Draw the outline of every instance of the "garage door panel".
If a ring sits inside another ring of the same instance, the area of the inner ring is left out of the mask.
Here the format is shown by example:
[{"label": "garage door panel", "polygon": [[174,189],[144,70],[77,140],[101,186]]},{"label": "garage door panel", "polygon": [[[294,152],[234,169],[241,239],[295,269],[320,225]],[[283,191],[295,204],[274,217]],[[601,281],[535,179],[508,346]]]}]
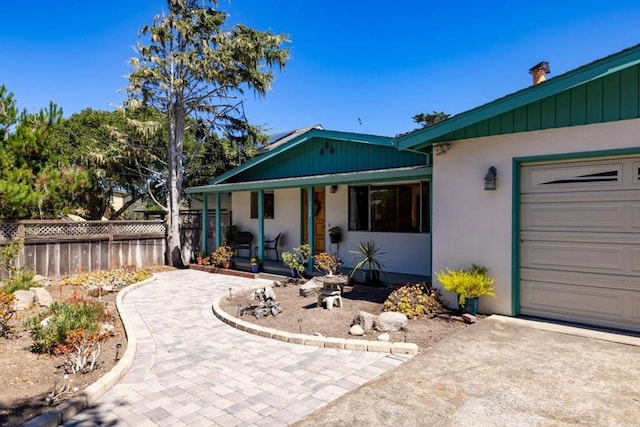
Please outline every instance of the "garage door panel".
[{"label": "garage door panel", "polygon": [[630,212],[632,207],[613,202],[596,204],[592,203],[572,203],[562,202],[563,203],[522,204],[521,215],[521,225],[523,229],[532,230],[538,229],[542,230],[555,229],[566,229],[573,230],[578,229],[588,231],[623,231],[632,229],[632,224]]},{"label": "garage door panel", "polygon": [[618,274],[633,274],[629,261],[631,248],[619,246],[552,242],[536,242],[528,241],[521,244],[522,268],[544,268],[562,270],[568,270],[600,273],[607,272]]},{"label": "garage door panel", "polygon": [[617,189],[623,185],[623,161],[607,161],[598,163],[575,163],[570,165],[562,164],[553,164],[543,165],[533,168],[523,169],[521,184],[522,193],[554,191],[587,191],[595,189]]},{"label": "garage door panel", "polygon": [[526,298],[527,304],[522,306],[523,313],[529,309],[550,311],[584,317],[594,317],[611,320],[624,320],[624,295],[614,290],[597,288],[588,288],[580,286],[566,285],[559,287],[554,284],[524,281],[522,291]]},{"label": "garage door panel", "polygon": [[638,292],[638,277],[633,275],[627,276],[616,276],[616,280],[612,282],[610,274],[591,273],[580,271],[575,272],[563,270],[559,270],[528,268],[521,268],[521,281],[528,282],[553,283],[556,287],[561,287],[565,285],[589,287],[634,292]]},{"label": "garage door panel", "polygon": [[640,204],[634,204],[632,207],[632,224],[634,228],[639,229],[640,229]]}]

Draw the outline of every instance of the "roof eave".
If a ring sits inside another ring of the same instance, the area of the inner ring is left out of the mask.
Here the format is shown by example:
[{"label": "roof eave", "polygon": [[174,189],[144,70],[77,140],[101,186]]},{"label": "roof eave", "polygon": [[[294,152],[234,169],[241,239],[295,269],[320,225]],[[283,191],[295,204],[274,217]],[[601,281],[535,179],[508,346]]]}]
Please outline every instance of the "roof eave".
[{"label": "roof eave", "polygon": [[189,188],[185,190],[187,194],[232,192],[237,191],[245,191],[268,190],[294,188],[301,188],[315,186],[358,184],[376,182],[384,182],[404,180],[424,179],[432,174],[432,168],[427,166],[414,166],[410,167],[388,169],[367,171],[362,171],[310,176],[303,177],[285,178],[274,180],[269,180],[216,184]]}]

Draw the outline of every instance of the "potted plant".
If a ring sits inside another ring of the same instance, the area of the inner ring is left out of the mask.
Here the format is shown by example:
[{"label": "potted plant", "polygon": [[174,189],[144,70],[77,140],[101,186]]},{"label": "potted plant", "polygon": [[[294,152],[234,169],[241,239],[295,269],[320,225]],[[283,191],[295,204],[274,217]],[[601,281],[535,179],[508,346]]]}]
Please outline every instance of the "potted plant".
[{"label": "potted plant", "polygon": [[235,247],[237,238],[239,233],[240,233],[240,227],[236,225],[232,224],[228,225],[225,231],[224,238],[224,244],[228,246]]},{"label": "potted plant", "polygon": [[203,263],[204,257],[205,259],[205,254],[202,252],[198,251],[196,254],[196,257],[197,265],[204,265]]},{"label": "potted plant", "polygon": [[211,257],[213,265],[227,269],[233,268],[233,262],[231,259],[233,256],[233,247],[226,245],[224,245],[219,247],[212,253]]},{"label": "potted plant", "polygon": [[282,259],[284,264],[291,269],[292,277],[297,278],[301,277],[310,254],[310,248],[308,244],[304,244],[300,246],[295,248],[294,247],[292,252],[286,252],[282,253]]},{"label": "potted plant", "polygon": [[459,305],[465,309],[469,314],[476,315],[478,311],[479,299],[480,296],[495,296],[495,288],[493,287],[494,279],[487,276],[488,269],[484,267],[472,264],[471,268],[455,271],[449,269],[436,273],[436,277],[446,291],[458,294]]},{"label": "potted plant", "polygon": [[314,262],[314,267],[318,270],[323,272],[329,276],[334,276],[339,270],[342,264],[341,259],[334,255],[324,252],[313,256]]},{"label": "potted plant", "polygon": [[364,283],[368,285],[377,284],[380,282],[379,276],[384,266],[380,258],[386,253],[381,248],[377,247],[373,240],[369,240],[367,241],[362,241],[356,248],[356,250],[349,251],[357,256],[353,257],[358,261],[353,268],[349,276],[351,278],[355,273],[361,269],[364,271]]},{"label": "potted plant", "polygon": [[252,273],[259,273],[260,269],[261,271],[262,261],[259,257],[252,257],[250,261],[251,269]]},{"label": "potted plant", "polygon": [[341,242],[342,238],[342,231],[340,227],[338,226],[334,226],[330,228],[329,227],[328,233],[329,231],[330,242],[333,244],[337,244]]}]

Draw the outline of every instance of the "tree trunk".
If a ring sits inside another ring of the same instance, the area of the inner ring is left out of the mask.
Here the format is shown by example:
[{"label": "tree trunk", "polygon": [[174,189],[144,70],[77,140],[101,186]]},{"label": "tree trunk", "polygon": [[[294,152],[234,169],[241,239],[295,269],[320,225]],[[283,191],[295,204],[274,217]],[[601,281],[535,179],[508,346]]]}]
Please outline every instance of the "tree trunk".
[{"label": "tree trunk", "polygon": [[183,144],[184,114],[177,102],[170,114],[169,121],[168,191],[168,219],[167,248],[171,265],[177,268],[182,268],[185,266],[182,258],[182,254],[180,234],[180,211],[183,176],[183,164],[182,160],[183,152]]}]

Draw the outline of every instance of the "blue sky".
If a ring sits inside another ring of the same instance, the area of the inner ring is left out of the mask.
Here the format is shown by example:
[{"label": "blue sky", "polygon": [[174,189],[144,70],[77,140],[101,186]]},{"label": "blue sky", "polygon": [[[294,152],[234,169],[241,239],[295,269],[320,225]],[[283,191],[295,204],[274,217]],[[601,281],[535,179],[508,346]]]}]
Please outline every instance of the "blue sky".
[{"label": "blue sky", "polygon": [[[320,2],[301,0],[220,0],[219,7],[230,14],[229,24],[242,23],[259,29],[288,34],[290,38],[291,59],[284,71],[278,73],[271,92],[263,99],[256,99],[247,91],[245,109],[250,122],[264,125],[274,133],[319,123],[327,129],[391,136],[417,127],[410,118],[419,112],[444,111],[454,115],[530,85],[529,68],[542,60],[550,62],[552,77],[640,42],[640,4],[637,0],[536,2],[504,1],[461,1],[435,2],[412,0],[383,1],[371,0],[327,0]],[[125,96],[117,90],[127,87],[128,59],[133,56],[139,29],[167,6],[164,0],[115,0],[100,2],[82,0],[48,1],[35,0],[28,2],[5,1],[0,16],[0,82],[13,92],[20,108],[35,111],[53,101],[63,108],[66,117],[87,107],[108,110],[121,103]]]}]

